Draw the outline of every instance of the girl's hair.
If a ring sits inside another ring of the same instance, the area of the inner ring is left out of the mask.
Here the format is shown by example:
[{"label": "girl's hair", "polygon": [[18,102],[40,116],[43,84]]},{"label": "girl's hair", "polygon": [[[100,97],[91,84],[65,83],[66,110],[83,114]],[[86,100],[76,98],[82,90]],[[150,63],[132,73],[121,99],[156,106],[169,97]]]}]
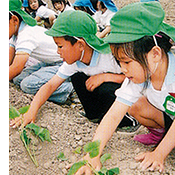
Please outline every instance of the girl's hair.
[{"label": "girl's hair", "polygon": [[63,3],[65,7],[67,5],[71,6],[68,0],[51,0],[53,7],[55,8],[54,4],[57,3]]},{"label": "girl's hair", "polygon": [[20,24],[23,20],[21,16],[16,12],[15,11],[11,11],[10,13],[9,11],[9,21],[13,15],[17,16],[19,20],[19,22]]},{"label": "girl's hair", "polygon": [[[145,78],[146,82],[149,80],[150,76],[150,72],[147,60],[146,55],[155,45],[155,40],[154,42],[153,36],[145,36],[140,39],[132,42],[116,44],[112,43],[110,44],[114,46],[114,52],[117,59],[118,60],[120,61],[119,54],[119,49],[121,48],[126,55],[127,56],[132,59],[140,63],[146,73],[146,77]],[[164,51],[166,55],[170,50],[172,46],[170,37],[164,33],[163,32],[159,32],[159,33],[155,35],[155,37],[157,41],[158,46]],[[145,85],[145,89],[147,86],[147,82]]]},{"label": "girl's hair", "polygon": [[101,1],[100,0],[100,4],[102,8],[103,9],[107,8],[103,2]]},{"label": "girl's hair", "polygon": [[93,15],[95,14],[90,10],[90,8],[89,7],[81,6],[74,6],[74,8],[76,11],[78,7],[78,10],[84,11],[85,12],[92,16]]},{"label": "girl's hair", "polygon": [[90,0],[90,1],[92,4],[93,8],[97,11],[98,10],[97,5],[98,0]]},{"label": "girl's hair", "polygon": [[[46,2],[45,4],[42,0],[38,0],[39,8],[41,5],[46,6]],[[34,11],[35,10],[31,9],[29,2],[29,0],[28,1],[28,7],[30,11]]]}]

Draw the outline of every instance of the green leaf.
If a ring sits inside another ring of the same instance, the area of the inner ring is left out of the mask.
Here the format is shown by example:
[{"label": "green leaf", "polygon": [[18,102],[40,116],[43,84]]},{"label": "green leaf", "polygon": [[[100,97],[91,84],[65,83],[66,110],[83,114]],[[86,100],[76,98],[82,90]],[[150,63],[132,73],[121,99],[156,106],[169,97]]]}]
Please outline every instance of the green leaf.
[{"label": "green leaf", "polygon": [[20,114],[25,114],[28,110],[30,106],[31,105],[27,105],[27,106],[22,107],[18,110]]},{"label": "green leaf", "polygon": [[102,156],[101,156],[100,160],[102,164],[105,164],[103,163],[109,159],[111,159],[111,154],[107,153],[106,153]]},{"label": "green leaf", "polygon": [[67,160],[67,159],[64,154],[63,152],[60,152],[57,157],[58,160],[62,160],[63,161]]},{"label": "green leaf", "polygon": [[25,130],[23,130],[20,136],[21,140],[24,141],[27,146],[30,144],[31,138],[28,138],[27,133],[27,131]]},{"label": "green leaf", "polygon": [[100,171],[98,173],[101,175],[105,174],[106,175],[108,170],[107,169],[106,167],[102,167]]},{"label": "green leaf", "polygon": [[31,123],[27,125],[26,128],[31,129],[42,141],[46,141],[45,140],[49,142],[51,142],[50,134],[48,130],[44,128],[38,126],[33,123]]},{"label": "green leaf", "polygon": [[15,107],[11,106],[9,110],[9,118],[12,119],[13,119],[20,116],[20,113],[19,112]]},{"label": "green leaf", "polygon": [[73,153],[77,154],[81,154],[81,150],[82,148],[80,146],[76,148],[73,152]]},{"label": "green leaf", "polygon": [[73,164],[71,168],[70,167],[69,171],[67,175],[73,175],[83,166],[88,162],[85,160],[82,161],[80,161],[78,162]]},{"label": "green leaf", "polygon": [[117,167],[115,168],[111,168],[113,169],[108,170],[108,175],[116,175],[120,173],[119,170],[119,168]]},{"label": "green leaf", "polygon": [[98,156],[99,152],[100,145],[100,141],[98,139],[97,141],[91,142],[86,144],[83,149],[86,153],[89,153],[90,158],[94,158],[94,157]]}]

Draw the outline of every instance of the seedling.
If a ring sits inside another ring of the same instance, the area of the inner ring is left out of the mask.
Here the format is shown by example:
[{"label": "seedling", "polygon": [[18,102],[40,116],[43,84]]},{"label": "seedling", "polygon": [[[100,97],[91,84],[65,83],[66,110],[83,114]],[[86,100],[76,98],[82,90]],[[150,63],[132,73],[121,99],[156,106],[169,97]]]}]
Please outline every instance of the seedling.
[{"label": "seedling", "polygon": [[[102,164],[102,167],[100,171],[96,171],[92,165],[86,160],[84,160],[74,163],[69,170],[68,175],[74,175],[82,166],[87,165],[92,170],[95,175],[115,175],[119,174],[119,167],[110,169],[109,170],[105,167],[103,165],[106,160],[111,159],[111,154],[107,153],[102,156],[101,156],[100,160]],[[90,158],[93,158],[99,155],[100,141],[96,141],[88,143],[83,147],[83,151],[86,153],[89,153]],[[79,147],[73,152],[80,154],[81,152],[81,148]],[[64,154],[64,153],[61,152],[62,158],[63,156],[65,160],[67,160]]]},{"label": "seedling", "polygon": [[[39,138],[42,142],[45,141],[51,142],[50,134],[48,130],[44,128],[38,126],[33,123],[30,124],[29,124],[24,128],[25,127],[18,128],[19,134],[20,134],[20,138],[22,141],[31,159],[37,168],[39,166],[35,156],[35,152],[33,148],[32,153],[31,152],[29,145],[30,145],[32,139],[27,135],[30,135],[32,133],[35,135],[33,136]],[[16,117],[20,117],[23,125],[23,114],[25,114],[28,110],[30,106],[27,106],[20,108],[18,111],[15,107],[11,106],[10,105],[9,114],[9,118],[11,119],[15,119]],[[33,147],[35,142],[33,140]],[[29,131],[29,134],[26,133]]]}]

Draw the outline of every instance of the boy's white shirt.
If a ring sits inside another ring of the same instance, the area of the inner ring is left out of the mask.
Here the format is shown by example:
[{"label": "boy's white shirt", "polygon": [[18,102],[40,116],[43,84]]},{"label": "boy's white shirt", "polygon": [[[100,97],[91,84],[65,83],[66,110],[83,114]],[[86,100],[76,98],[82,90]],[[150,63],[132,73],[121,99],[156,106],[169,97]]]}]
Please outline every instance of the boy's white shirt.
[{"label": "boy's white shirt", "polygon": [[57,52],[57,46],[54,41],[53,38],[54,37],[49,36],[44,33],[47,29],[44,28],[39,26],[35,26],[33,27],[29,26],[22,21],[17,36],[13,36],[10,40],[10,45],[15,48],[16,53],[20,52],[24,52],[29,54],[30,56],[31,57],[43,62],[48,63],[50,63],[62,61],[62,57],[61,59],[60,56]]},{"label": "boy's white shirt", "polygon": [[101,14],[103,13],[101,11],[97,11],[92,17],[93,17],[97,24],[98,25],[102,28],[105,28],[106,26],[110,26],[110,19],[114,16],[112,15],[116,14],[108,9],[104,12],[106,13]]},{"label": "boy's white shirt", "polygon": [[45,6],[41,5],[37,10],[36,12],[36,16],[39,16],[41,18],[49,18],[49,15],[53,14],[56,15],[56,11],[55,13],[54,11],[50,9]]},{"label": "boy's white shirt", "polygon": [[[165,78],[165,80],[162,87],[160,91],[157,90],[153,88],[152,84],[149,80],[147,89],[143,90],[144,84],[136,84],[131,81],[127,78],[124,81],[120,89],[117,89],[115,93],[117,97],[116,100],[130,106],[138,100],[142,95],[146,96],[148,100],[151,104],[157,108],[162,111],[165,111],[165,108],[163,106],[164,103],[166,98],[169,94],[169,93],[174,92],[175,94],[175,56],[172,54],[174,53],[168,52],[169,62],[167,74]],[[169,114],[168,115],[173,119],[175,118]]]},{"label": "boy's white shirt", "polygon": [[102,73],[116,73],[120,74],[121,72],[121,70],[119,66],[112,55],[113,54],[101,54],[96,51],[94,51],[93,54],[92,59],[89,66],[88,64],[88,66],[83,63],[79,61],[76,62],[70,65],[65,62],[64,62],[62,66],[60,66],[58,71],[57,74],[60,77],[64,79],[66,79],[72,75],[77,72],[84,72],[86,75],[91,76]]}]

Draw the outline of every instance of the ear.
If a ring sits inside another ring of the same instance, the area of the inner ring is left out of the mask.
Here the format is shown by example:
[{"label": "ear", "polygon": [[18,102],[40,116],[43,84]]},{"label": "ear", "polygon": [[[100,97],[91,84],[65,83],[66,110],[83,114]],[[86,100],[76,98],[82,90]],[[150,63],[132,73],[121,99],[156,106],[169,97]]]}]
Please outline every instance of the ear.
[{"label": "ear", "polygon": [[150,51],[148,54],[148,58],[151,58],[154,63],[155,63],[159,62],[162,58],[162,51],[160,47],[158,46],[154,46]]},{"label": "ear", "polygon": [[78,46],[80,50],[81,51],[85,50],[86,44],[86,43],[83,39],[79,39],[77,42]]},{"label": "ear", "polygon": [[17,16],[15,15],[14,14],[11,18],[11,19],[14,24],[14,25],[18,25],[19,24],[19,20]]}]

